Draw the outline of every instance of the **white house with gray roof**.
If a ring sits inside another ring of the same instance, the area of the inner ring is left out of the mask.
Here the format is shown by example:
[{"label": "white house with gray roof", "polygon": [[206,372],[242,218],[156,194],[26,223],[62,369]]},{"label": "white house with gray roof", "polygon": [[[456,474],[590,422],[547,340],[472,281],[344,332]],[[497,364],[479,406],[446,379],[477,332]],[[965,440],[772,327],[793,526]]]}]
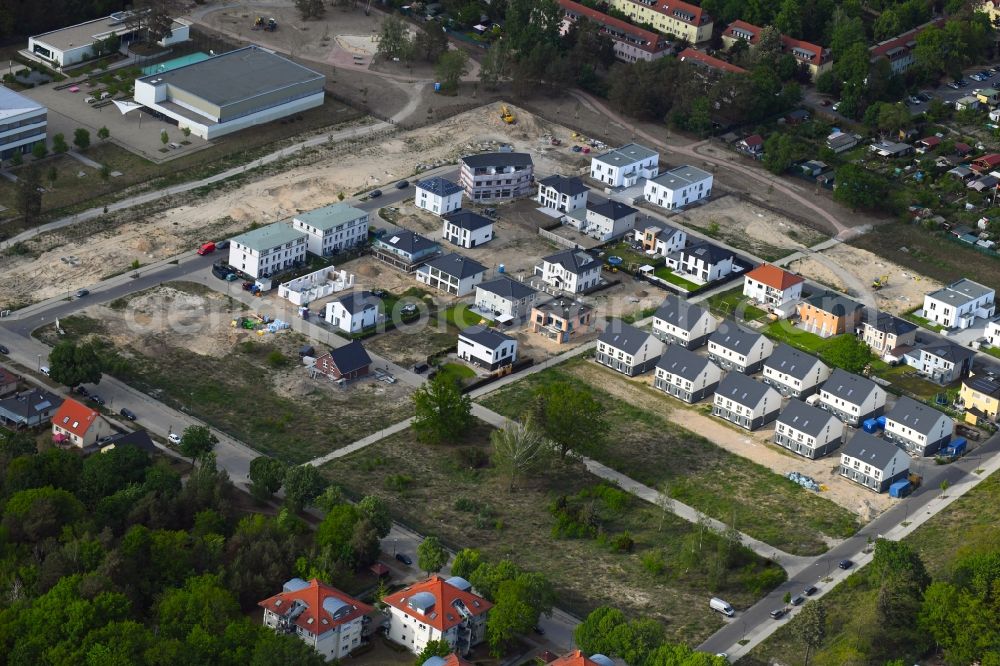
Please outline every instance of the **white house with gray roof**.
[{"label": "white house with gray roof", "polygon": [[752,375],[762,368],[765,360],[770,356],[774,348],[773,343],[764,335],[741,328],[731,321],[725,321],[708,339],[708,357],[724,369]]},{"label": "white house with gray roof", "polygon": [[419,282],[453,295],[462,296],[472,292],[478,284],[482,282],[487,270],[485,266],[474,260],[455,253],[433,258],[418,269],[415,275]]},{"label": "white house with gray roof", "polygon": [[650,333],[615,319],[609,322],[606,329],[597,340],[595,360],[599,363],[629,376],[635,376],[652,369],[664,350],[664,344]]},{"label": "white house with gray roof", "polygon": [[507,365],[511,365],[516,361],[517,345],[516,339],[487,326],[475,325],[464,329],[459,333],[457,347],[457,354],[460,359],[491,371]]},{"label": "white house with gray roof", "polygon": [[675,255],[685,248],[688,236],[685,230],[664,223],[658,220],[648,217],[635,220],[633,232],[633,241],[641,245],[643,250],[655,256],[664,257]]},{"label": "white house with gray roof", "polygon": [[820,386],[831,374],[831,368],[815,357],[781,343],[774,350],[765,362],[763,368],[763,381],[777,389],[782,395],[798,398],[806,397],[818,391]]},{"label": "white house with gray roof", "polygon": [[476,309],[484,313],[490,313],[499,321],[508,321],[526,318],[529,314],[537,299],[538,292],[527,284],[501,275],[495,279],[483,282],[476,286],[475,305]]},{"label": "white house with gray roof", "polygon": [[357,333],[376,325],[379,318],[379,308],[381,304],[381,300],[368,291],[360,291],[347,294],[326,304],[324,319],[335,328],[350,334]]},{"label": "white house with gray roof", "polygon": [[995,291],[979,283],[964,278],[925,296],[921,315],[930,321],[945,327],[963,329],[971,327],[977,317],[990,318],[995,314]]},{"label": "white house with gray roof", "polygon": [[721,379],[722,374],[720,369],[705,357],[678,345],[669,345],[656,364],[654,379],[654,387],[679,399],[692,404],[714,393]]},{"label": "white house with gray roof", "polygon": [[545,207],[567,213],[582,208],[586,205],[589,190],[579,177],[568,177],[556,174],[549,176],[538,181],[538,191],[535,199]]},{"label": "white house with gray roof", "polygon": [[631,231],[636,220],[637,209],[620,202],[608,199],[588,199],[585,206],[572,211],[563,218],[565,223],[600,241],[607,241],[625,234]]},{"label": "white house with gray roof", "polygon": [[307,245],[307,235],[285,222],[277,222],[239,235],[230,239],[229,254],[229,264],[254,278],[271,276],[296,264],[305,260]]},{"label": "white house with gray roof", "polygon": [[839,418],[827,411],[807,404],[799,400],[791,399],[777,418],[773,439],[776,444],[794,453],[812,459],[823,457],[837,448],[842,444],[844,432],[844,424]]},{"label": "white house with gray roof", "polygon": [[916,401],[903,395],[885,416],[884,438],[899,445],[912,455],[927,456],[935,453],[950,440],[954,430],[954,422],[948,415],[928,405]]},{"label": "white house with gray roof", "polygon": [[820,389],[820,406],[835,415],[847,424],[855,426],[867,419],[882,414],[886,401],[886,391],[869,379],[850,373],[837,367]]},{"label": "white house with gray roof", "polygon": [[715,392],[712,411],[713,415],[722,418],[748,430],[754,430],[774,420],[778,415],[781,405],[781,396],[773,388],[737,372],[730,372],[721,381]]},{"label": "white house with gray roof", "polygon": [[569,249],[542,258],[542,265],[535,267],[535,274],[552,287],[571,293],[581,293],[598,285],[602,263],[584,250]]},{"label": "white house with gray roof", "polygon": [[327,256],[348,248],[352,248],[364,243],[368,238],[369,213],[344,203],[337,203],[296,215],[292,219],[292,228],[307,235],[307,251],[318,256]]},{"label": "white house with gray roof", "polygon": [[947,340],[941,340],[907,351],[903,356],[903,360],[920,374],[942,385],[949,384],[969,374],[975,354],[973,350],[957,345]]},{"label": "white house with gray roof", "polygon": [[675,295],[668,295],[653,315],[652,332],[666,343],[679,345],[687,349],[694,349],[703,346],[719,326],[719,321],[706,310]]},{"label": "white house with gray roof", "polygon": [[435,176],[424,180],[418,181],[415,186],[415,197],[414,202],[417,207],[438,215],[443,215],[453,212],[462,208],[463,188],[450,180]]},{"label": "white house with gray roof", "polygon": [[647,179],[656,177],[659,172],[659,153],[636,143],[631,143],[605,153],[592,157],[590,175],[593,179],[607,184],[613,188],[634,186],[641,178]]},{"label": "white house with gray roof", "polygon": [[722,278],[733,272],[735,255],[729,249],[704,241],[685,247],[678,252],[667,256],[666,261],[667,266],[674,269],[684,277],[699,284],[705,284]]},{"label": "white house with gray roof", "polygon": [[387,233],[375,239],[372,245],[372,255],[376,259],[408,273],[412,273],[420,266],[440,253],[440,248],[439,244],[411,231],[405,230],[399,230],[392,233]]},{"label": "white house with gray roof", "polygon": [[494,238],[494,224],[492,220],[476,213],[469,211],[460,210],[445,215],[442,230],[443,239],[455,245],[469,249],[483,245]]},{"label": "white house with gray roof", "polygon": [[857,431],[842,449],[839,471],[841,475],[878,493],[885,492],[894,481],[907,478],[909,472],[910,458],[904,451],[893,444],[863,431]]},{"label": "white house with gray roof", "polygon": [[711,194],[714,178],[712,174],[693,166],[683,165],[665,172],[654,178],[647,180],[644,189],[644,198],[650,203],[669,210],[682,208],[700,200],[708,198]]}]

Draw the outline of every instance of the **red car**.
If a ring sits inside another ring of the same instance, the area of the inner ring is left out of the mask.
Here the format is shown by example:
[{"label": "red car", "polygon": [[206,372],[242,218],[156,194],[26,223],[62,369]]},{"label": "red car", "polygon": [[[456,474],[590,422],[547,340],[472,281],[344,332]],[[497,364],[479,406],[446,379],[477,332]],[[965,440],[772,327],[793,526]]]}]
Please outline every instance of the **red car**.
[{"label": "red car", "polygon": [[215,242],[206,242],[197,250],[197,254],[202,255],[206,255],[214,252],[216,248]]}]

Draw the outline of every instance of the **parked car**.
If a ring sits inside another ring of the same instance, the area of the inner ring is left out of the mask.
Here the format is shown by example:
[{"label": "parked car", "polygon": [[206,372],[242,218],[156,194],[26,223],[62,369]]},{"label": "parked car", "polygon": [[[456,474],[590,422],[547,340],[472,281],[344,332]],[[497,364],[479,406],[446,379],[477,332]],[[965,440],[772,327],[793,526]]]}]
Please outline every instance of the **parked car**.
[{"label": "parked car", "polygon": [[126,418],[131,421],[135,421],[137,417],[135,413],[130,410],[126,408],[122,408],[120,411],[120,415]]},{"label": "parked car", "polygon": [[229,247],[230,241],[228,240],[223,240],[215,243],[215,247],[220,250],[225,249]]},{"label": "parked car", "polygon": [[372,199],[380,197],[382,195],[382,191],[378,189],[371,191],[368,195],[369,198]]},{"label": "parked car", "polygon": [[849,559],[842,559],[838,565],[840,569],[847,570],[853,566],[853,562]]},{"label": "parked car", "polygon": [[973,73],[975,74],[971,74],[969,78],[975,81],[977,81],[981,82],[981,81],[985,80],[985,77],[980,73]]},{"label": "parked car", "polygon": [[915,95],[911,95],[908,99],[909,103],[913,105],[918,105],[921,103],[921,99]]},{"label": "parked car", "polygon": [[396,183],[396,188],[399,189],[406,189],[409,185],[409,184],[408,180],[402,180]]},{"label": "parked car", "polygon": [[96,394],[90,394],[89,399],[96,404],[101,406],[105,405],[106,401],[100,395]]},{"label": "parked car", "polygon": [[831,108],[832,111],[836,112],[840,109],[841,102],[837,101],[839,102],[834,103]]},{"label": "parked car", "polygon": [[9,355],[10,351],[9,350],[6,346],[2,345],[0,345],[0,354],[7,355]]},{"label": "parked car", "polygon": [[412,558],[407,555],[403,553],[398,553],[394,556],[396,560],[408,566],[412,565]]},{"label": "parked car", "polygon": [[38,369],[43,375],[48,376],[49,376],[50,370],[48,366],[42,366]]},{"label": "parked car", "polygon": [[786,614],[786,610],[783,608],[779,608],[781,609],[776,609],[770,612],[770,617],[775,620],[779,620]]},{"label": "parked car", "polygon": [[955,90],[959,90],[962,86],[957,82],[953,81],[947,83],[947,86]]},{"label": "parked car", "polygon": [[213,242],[208,242],[201,245],[197,250],[197,254],[203,256],[214,252],[216,248],[216,244]]},{"label": "parked car", "polygon": [[90,393],[86,387],[82,385],[77,385],[73,390],[80,395],[84,397],[89,397]]},{"label": "parked car", "polygon": [[413,366],[412,371],[417,374],[421,374],[427,371],[429,367],[427,363],[418,363]]},{"label": "parked car", "polygon": [[805,596],[801,594],[792,598],[791,603],[794,606],[799,606],[805,602]]},{"label": "parked car", "polygon": [[177,433],[170,433],[168,436],[168,441],[173,444],[178,446],[181,442],[181,436]]},{"label": "parked car", "polygon": [[806,596],[812,596],[818,592],[818,588],[815,586],[810,586],[802,593]]},{"label": "parked car", "polygon": [[76,291],[76,295],[78,298],[82,298],[90,294],[89,290],[85,289],[80,289]]}]

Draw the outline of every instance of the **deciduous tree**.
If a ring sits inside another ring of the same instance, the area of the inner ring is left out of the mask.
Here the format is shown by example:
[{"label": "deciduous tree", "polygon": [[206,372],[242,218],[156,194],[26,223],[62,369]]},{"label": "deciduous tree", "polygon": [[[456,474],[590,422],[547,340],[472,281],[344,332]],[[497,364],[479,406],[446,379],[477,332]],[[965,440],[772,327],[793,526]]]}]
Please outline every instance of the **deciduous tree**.
[{"label": "deciduous tree", "polygon": [[74,387],[83,383],[89,383],[96,384],[100,382],[104,365],[93,341],[80,343],[68,340],[63,340],[56,344],[49,355],[49,376],[54,380],[68,387]]},{"label": "deciduous tree", "polygon": [[455,50],[448,50],[441,54],[435,67],[435,72],[441,81],[441,87],[443,91],[456,92],[461,77],[468,72],[468,56],[463,50],[457,49]]},{"label": "deciduous tree", "polygon": [[325,13],[325,6],[323,0],[295,0],[295,6],[303,20],[317,19],[322,17]]},{"label": "deciduous tree", "polygon": [[433,63],[438,61],[442,54],[448,50],[448,39],[443,27],[438,21],[427,21],[417,33],[414,39],[413,50],[415,56],[427,62]]},{"label": "deciduous tree", "polygon": [[374,527],[379,538],[385,538],[389,533],[392,526],[392,520],[388,506],[382,498],[373,495],[369,495],[362,498],[356,506],[360,514]]},{"label": "deciduous tree", "polygon": [[391,58],[408,59],[411,49],[411,45],[408,34],[406,24],[397,16],[389,14],[383,19],[378,38],[377,54],[385,58]]},{"label": "deciduous tree", "polygon": [[444,374],[439,374],[434,379],[420,387],[413,395],[413,399],[415,411],[413,427],[418,439],[424,443],[435,444],[456,442],[471,425],[471,400],[460,392],[458,384]]},{"label": "deciduous tree", "polygon": [[282,461],[266,456],[260,456],[251,461],[249,469],[249,477],[251,481],[251,491],[254,496],[262,500],[270,499],[281,487],[287,470],[287,465]]},{"label": "deciduous tree", "polygon": [[518,480],[535,473],[544,467],[549,459],[553,450],[552,443],[535,423],[533,418],[529,414],[523,421],[510,423],[507,427],[491,432],[492,454],[491,458],[495,468],[508,479],[508,490],[513,492]]},{"label": "deciduous tree", "polygon": [[212,452],[218,440],[207,426],[192,425],[185,428],[181,438],[180,447],[180,452],[185,456],[191,459],[193,463],[198,459]]},{"label": "deciduous tree", "polygon": [[603,408],[588,389],[566,382],[555,382],[540,389],[537,394],[536,415],[543,430],[558,447],[564,460],[570,449],[585,454],[599,450],[602,446],[609,427],[603,417]]},{"label": "deciduous tree", "polygon": [[294,513],[301,510],[319,496],[327,486],[327,482],[316,468],[310,465],[301,465],[290,468],[287,472],[284,480],[285,496],[285,503]]},{"label": "deciduous tree", "polygon": [[41,179],[38,167],[32,163],[18,172],[17,193],[17,202],[18,210],[21,215],[26,226],[30,226],[34,224],[41,212],[42,206]]},{"label": "deciduous tree", "polygon": [[446,565],[448,558],[448,553],[438,539],[434,536],[428,536],[423,539],[417,548],[418,566],[428,574],[438,572]]},{"label": "deciduous tree", "polygon": [[450,643],[446,640],[443,639],[433,640],[427,642],[424,648],[418,655],[413,666],[422,666],[429,659],[433,657],[447,657],[452,653],[453,649]]},{"label": "deciduous tree", "polygon": [[80,150],[86,150],[90,145],[90,132],[84,128],[77,128],[74,132],[74,137],[73,144]]},{"label": "deciduous tree", "polygon": [[804,666],[808,666],[810,658],[814,651],[820,647],[825,639],[826,633],[826,609],[821,599],[806,604],[802,609],[791,626],[796,636],[804,648]]}]

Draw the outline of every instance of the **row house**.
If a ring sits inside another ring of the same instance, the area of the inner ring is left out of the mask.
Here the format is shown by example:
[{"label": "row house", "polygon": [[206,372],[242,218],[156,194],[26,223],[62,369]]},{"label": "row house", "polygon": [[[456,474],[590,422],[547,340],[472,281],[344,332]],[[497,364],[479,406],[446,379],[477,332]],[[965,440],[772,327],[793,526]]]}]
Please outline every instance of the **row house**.
[{"label": "row house", "polygon": [[869,379],[858,376],[839,368],[834,370],[829,378],[820,388],[820,404],[822,408],[834,414],[848,425],[855,426],[872,417],[881,415],[886,402],[886,391]]},{"label": "row house", "polygon": [[714,179],[713,175],[699,168],[688,165],[681,165],[646,181],[643,193],[645,200],[667,210],[679,209],[701,200],[708,198],[711,194]]},{"label": "row house", "polygon": [[863,431],[857,431],[842,450],[839,471],[842,476],[879,493],[886,491],[893,482],[907,478],[909,473],[910,458],[902,450],[891,443]]},{"label": "row house", "polygon": [[654,387],[685,402],[692,404],[710,395],[714,394],[721,380],[721,370],[707,358],[678,345],[669,345],[656,364],[654,379]]},{"label": "row house", "polygon": [[817,358],[781,342],[766,360],[763,367],[763,381],[777,389],[782,395],[797,398],[805,398],[819,390],[820,385],[829,378],[832,369]]},{"label": "row house", "polygon": [[592,22],[598,26],[600,33],[606,36],[612,41],[614,53],[617,59],[629,63],[640,61],[650,61],[663,57],[670,52],[671,44],[667,39],[657,33],[619,19],[571,0],[559,0],[560,7],[563,11],[563,19],[560,30],[561,35],[567,34],[573,24],[583,18]]},{"label": "row house", "polygon": [[829,412],[807,404],[799,400],[794,399],[789,401],[777,419],[773,439],[776,444],[792,452],[810,459],[821,458],[839,447],[843,441],[844,425],[842,421]]},{"label": "row house", "polygon": [[307,246],[307,235],[285,222],[278,222],[246,232],[230,239],[229,256],[228,264],[253,278],[267,277],[301,264],[305,261]]},{"label": "row house", "polygon": [[686,48],[677,55],[678,60],[697,67],[724,73],[747,74],[747,70],[743,68],[726,61],[690,47]]},{"label": "row house", "polygon": [[[782,34],[781,39],[783,52],[790,55],[801,65],[807,67],[813,80],[832,68],[833,58],[830,49]],[[750,45],[756,45],[759,41],[762,28],[737,19],[729,25],[722,33],[722,42],[726,48],[730,48],[739,41],[743,41]]]},{"label": "row house", "polygon": [[871,64],[884,57],[890,64],[892,73],[898,75],[910,68],[915,63],[915,49],[918,35],[932,25],[938,28],[944,26],[945,18],[938,18],[892,38],[883,41],[869,48],[869,56]]},{"label": "row house", "polygon": [[309,253],[319,256],[328,256],[344,250],[362,245],[368,240],[369,216],[367,212],[344,203],[338,203],[296,215],[292,219],[292,228],[306,235],[306,249]]},{"label": "row house", "polygon": [[893,442],[912,455],[919,456],[927,456],[935,453],[950,440],[954,430],[954,424],[951,418],[942,412],[930,406],[916,401],[903,395],[885,416],[884,438],[888,441]]},{"label": "row house", "polygon": [[653,315],[652,333],[668,344],[681,346],[687,349],[695,349],[704,345],[719,326],[719,321],[705,309],[675,295],[668,295]]},{"label": "row house", "polygon": [[636,376],[652,369],[663,352],[664,344],[650,333],[615,319],[610,322],[597,341],[595,360],[599,363],[629,376]]},{"label": "row house", "polygon": [[721,381],[715,393],[712,411],[713,415],[720,417],[748,430],[754,430],[774,420],[778,415],[781,404],[781,396],[772,388],[745,375],[735,372],[730,372]]},{"label": "row house", "polygon": [[738,373],[753,374],[763,367],[765,359],[770,356],[774,348],[771,340],[759,333],[744,329],[727,320],[708,338],[708,354],[710,359],[726,370],[732,370]]},{"label": "row house", "polygon": [[861,304],[834,292],[825,291],[801,302],[798,307],[799,325],[802,329],[825,338],[842,334],[848,331],[854,331],[864,309]]},{"label": "row house", "polygon": [[602,154],[591,158],[590,175],[592,179],[605,183],[613,188],[630,187],[638,183],[639,179],[648,179],[656,177],[659,172],[659,153],[640,144],[630,143]]}]

